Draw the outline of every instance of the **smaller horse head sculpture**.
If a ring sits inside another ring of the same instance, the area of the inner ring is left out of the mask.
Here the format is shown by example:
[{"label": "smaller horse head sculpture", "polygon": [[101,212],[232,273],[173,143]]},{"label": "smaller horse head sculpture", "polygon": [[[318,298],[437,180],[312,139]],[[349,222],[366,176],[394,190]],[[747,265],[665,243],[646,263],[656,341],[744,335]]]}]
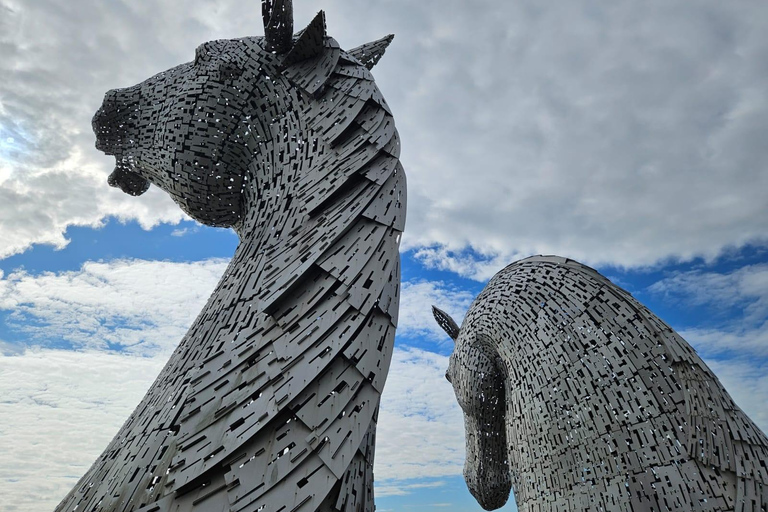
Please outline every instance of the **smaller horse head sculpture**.
[{"label": "smaller horse head sculpture", "polygon": [[505,375],[503,362],[499,359],[494,340],[489,337],[490,331],[475,325],[474,316],[468,314],[461,329],[448,314],[432,305],[433,315],[438,323],[455,342],[455,348],[450,357],[445,377],[452,385],[458,402],[464,414],[466,439],[466,457],[463,473],[469,490],[481,506],[487,510],[493,510],[504,505],[508,499],[511,487],[510,473],[507,458],[507,447],[505,427]]},{"label": "smaller horse head sculpture", "polygon": [[629,294],[592,269],[567,258],[539,256],[515,262],[495,275],[469,308],[460,328],[446,313],[432,306],[436,321],[456,343],[446,373],[465,416],[466,456],[464,475],[470,491],[486,511],[502,507],[513,490],[520,511],[603,511],[696,510],[703,511],[764,510],[768,503],[768,438],[736,405],[710,369],[683,338]]}]

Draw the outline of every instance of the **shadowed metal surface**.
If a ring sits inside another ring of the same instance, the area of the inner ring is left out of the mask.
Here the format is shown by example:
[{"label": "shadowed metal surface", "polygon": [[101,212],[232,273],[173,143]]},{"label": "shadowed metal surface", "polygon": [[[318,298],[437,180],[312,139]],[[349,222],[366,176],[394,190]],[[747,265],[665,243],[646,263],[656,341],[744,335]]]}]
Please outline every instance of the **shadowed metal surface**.
[{"label": "shadowed metal surface", "polygon": [[133,87],[108,92],[93,121],[99,149],[116,157],[116,167],[108,183],[136,196],[152,185],[162,188],[193,218],[208,225],[233,227],[241,238],[236,253],[216,289],[149,391],[100,457],[56,509],[62,511],[359,511],[374,510],[372,469],[378,404],[391,359],[399,296],[399,242],[405,219],[405,176],[399,162],[399,142],[392,115],[369,71],[392,37],[345,52],[326,32],[322,11],[298,36],[291,36],[291,2],[264,2],[265,37],[210,41],[197,48],[194,61],[159,74]]},{"label": "shadowed metal surface", "polygon": [[486,510],[500,508],[507,500],[511,488],[520,511],[726,511],[755,512],[768,510],[768,439],[733,401],[714,374],[681,336],[626,292],[589,267],[557,256],[536,256],[513,263],[494,276],[469,309],[460,328],[442,311],[433,307],[436,320],[456,342],[446,375],[464,412],[467,455],[464,472],[469,489]]}]

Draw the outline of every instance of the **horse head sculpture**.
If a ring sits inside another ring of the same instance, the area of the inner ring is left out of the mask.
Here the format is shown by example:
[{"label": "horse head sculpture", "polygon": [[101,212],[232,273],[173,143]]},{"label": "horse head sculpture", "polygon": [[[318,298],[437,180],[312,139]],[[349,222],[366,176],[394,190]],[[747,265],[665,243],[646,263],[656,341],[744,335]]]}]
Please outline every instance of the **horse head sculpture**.
[{"label": "horse head sculpture", "polygon": [[[289,160],[294,167],[306,169],[321,148],[312,140],[332,128],[323,123],[340,121],[344,128],[350,128],[361,109],[359,104],[350,112],[337,112],[322,104],[330,98],[323,94],[329,88],[349,92],[363,103],[369,100],[388,110],[375,86],[368,90],[373,79],[368,71],[382,55],[393,36],[345,52],[326,34],[324,12],[320,12],[300,35],[294,38],[289,32],[293,26],[291,3],[277,0],[275,4],[264,2],[266,36],[205,42],[196,49],[194,60],[158,74],[135,86],[107,92],[102,106],[93,118],[97,149],[116,157],[116,165],[108,183],[132,195],[141,195],[152,184],[166,191],[186,213],[199,222],[215,226],[238,227],[258,194],[270,190],[275,173]],[[325,140],[332,145],[341,133],[337,131]]]},{"label": "horse head sculpture", "polygon": [[370,511],[374,509],[372,468],[378,405],[391,358],[399,299],[399,242],[405,219],[405,177],[399,161],[399,142],[392,115],[370,73],[393,36],[345,52],[326,32],[324,15],[321,11],[304,30],[294,35],[290,0],[262,1],[265,36],[213,41],[198,46],[194,59],[131,87],[108,92],[93,120],[97,148],[117,159],[108,184],[138,196],[153,185],[165,190],[183,210],[200,223],[234,228],[241,239],[234,257],[212,295],[147,394],[99,458],[56,510],[145,512],[207,510],[254,511]]},{"label": "horse head sculpture", "polygon": [[469,308],[460,328],[447,313],[432,307],[437,322],[455,342],[446,377],[452,384],[465,419],[466,455],[464,474],[470,491],[485,510],[500,508],[513,490],[520,511],[634,511],[689,510],[706,511],[765,510],[768,505],[768,439],[732,400],[717,378],[683,338],[626,292],[589,267],[557,256],[538,256],[515,262],[495,275]]},{"label": "horse head sculpture", "polygon": [[502,507],[509,497],[511,485],[506,449],[505,415],[498,413],[506,408],[503,364],[494,347],[494,340],[488,337],[489,331],[485,329],[467,327],[461,330],[448,314],[433,306],[433,313],[437,321],[455,342],[455,348],[449,360],[449,366],[446,372],[446,379],[452,384],[458,403],[464,414],[466,437],[466,455],[463,473],[470,492],[483,507],[490,510]]}]

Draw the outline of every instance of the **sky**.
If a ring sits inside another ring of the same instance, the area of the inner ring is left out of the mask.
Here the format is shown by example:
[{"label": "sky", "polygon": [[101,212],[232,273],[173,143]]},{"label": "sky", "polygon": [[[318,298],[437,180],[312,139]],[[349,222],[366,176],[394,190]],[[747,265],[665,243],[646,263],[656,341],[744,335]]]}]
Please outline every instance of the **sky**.
[{"label": "sky", "polygon": [[[296,30],[324,8],[329,32],[347,50],[393,32],[396,37],[373,73],[394,114],[402,144],[401,160],[408,178],[408,220],[401,247],[403,270],[401,310],[393,362],[382,400],[374,469],[378,511],[480,511],[463,482],[463,419],[444,375],[452,343],[432,320],[429,305],[436,304],[459,320],[490,277],[509,263],[532,254],[559,254],[592,266],[644,303],[692,343],[737,402],[765,432],[768,428],[768,87],[768,3],[750,0],[542,1],[460,0],[294,0]],[[51,510],[97,457],[145,392],[215,286],[238,242],[234,232],[197,225],[157,188],[136,199],[106,185],[115,160],[95,150],[90,120],[108,89],[133,85],[156,73],[193,58],[195,47],[206,40],[263,35],[259,3],[230,0],[0,0],[0,491],[2,512]],[[503,511],[517,510],[512,499]]]}]

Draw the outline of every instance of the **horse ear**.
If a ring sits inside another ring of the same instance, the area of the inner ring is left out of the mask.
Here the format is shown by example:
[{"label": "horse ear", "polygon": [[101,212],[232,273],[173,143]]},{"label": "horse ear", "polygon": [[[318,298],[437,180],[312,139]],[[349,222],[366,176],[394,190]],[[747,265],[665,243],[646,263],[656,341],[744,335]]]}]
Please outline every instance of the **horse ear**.
[{"label": "horse ear", "polygon": [[299,35],[297,40],[284,60],[283,65],[287,66],[319,55],[324,49],[324,42],[326,35],[325,12],[321,10],[310,23]]},{"label": "horse ear", "polygon": [[432,308],[433,315],[438,324],[449,336],[449,337],[455,341],[459,334],[460,328],[452,318],[446,313],[433,305]]},{"label": "horse ear", "polygon": [[267,48],[278,53],[284,53],[290,49],[293,32],[293,19],[292,0],[262,0],[262,12]]},{"label": "horse ear", "polygon": [[375,41],[367,43],[348,51],[349,54],[357,59],[369,70],[379,61],[384,54],[386,49],[393,39],[395,35],[392,34]]}]

